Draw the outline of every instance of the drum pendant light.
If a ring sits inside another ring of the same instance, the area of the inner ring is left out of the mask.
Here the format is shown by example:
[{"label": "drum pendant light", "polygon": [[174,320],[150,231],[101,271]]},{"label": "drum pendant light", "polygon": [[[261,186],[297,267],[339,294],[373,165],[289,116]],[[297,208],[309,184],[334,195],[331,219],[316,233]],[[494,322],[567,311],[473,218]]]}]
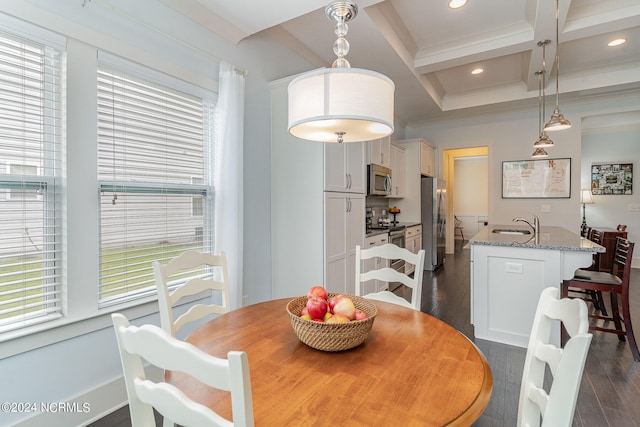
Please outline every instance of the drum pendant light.
[{"label": "drum pendant light", "polygon": [[544,128],[545,131],[565,130],[571,127],[570,121],[564,117],[564,115],[560,112],[559,101],[559,28],[559,0],[556,0],[556,54],[555,58],[556,68],[556,103],[555,108],[549,120],[546,124]]},{"label": "drum pendant light", "polygon": [[324,142],[355,142],[373,140],[389,135],[393,132],[394,96],[395,85],[388,77],[370,70],[351,68],[349,62],[345,57],[349,50],[349,44],[345,37],[348,30],[347,22],[357,15],[357,5],[350,1],[336,1],[326,6],[325,13],[329,19],[336,22],[335,33],[338,37],[334,44],[333,49],[337,57],[330,68],[319,69],[304,74],[292,80],[288,87],[288,129],[290,134],[301,139]]}]

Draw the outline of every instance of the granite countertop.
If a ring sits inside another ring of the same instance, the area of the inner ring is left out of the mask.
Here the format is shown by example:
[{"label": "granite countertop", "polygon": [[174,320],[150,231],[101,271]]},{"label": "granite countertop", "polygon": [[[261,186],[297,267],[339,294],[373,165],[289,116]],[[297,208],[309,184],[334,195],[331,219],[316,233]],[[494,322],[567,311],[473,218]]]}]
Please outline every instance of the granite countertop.
[{"label": "granite countertop", "polygon": [[493,229],[522,230],[527,230],[531,231],[531,228],[526,226],[513,224],[505,225],[498,225],[490,224],[469,240],[469,245],[482,245],[515,247],[588,252],[605,252],[605,248],[562,227],[552,226],[541,226],[538,240],[533,234],[518,235],[520,234],[507,234],[493,233]]}]

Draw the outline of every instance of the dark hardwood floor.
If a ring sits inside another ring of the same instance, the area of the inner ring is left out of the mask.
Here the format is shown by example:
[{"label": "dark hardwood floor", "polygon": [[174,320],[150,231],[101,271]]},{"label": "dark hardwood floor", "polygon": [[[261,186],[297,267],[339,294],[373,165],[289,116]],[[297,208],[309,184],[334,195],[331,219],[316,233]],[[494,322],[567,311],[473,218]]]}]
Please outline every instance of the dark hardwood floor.
[{"label": "dark hardwood floor", "polygon": [[[493,390],[490,402],[485,412],[473,426],[480,427],[515,427],[516,421],[521,378],[526,349],[482,340],[475,340],[470,320],[469,251],[458,242],[455,253],[447,255],[444,266],[436,271],[424,273],[421,310],[442,320],[459,330],[476,343],[487,359],[491,367],[493,376]],[[613,334],[594,332],[587,359],[578,400],[573,426],[578,427],[627,427],[640,426],[640,362],[634,362],[627,344],[619,342]],[[640,269],[634,269],[632,273],[631,306],[632,317],[640,326]],[[121,427],[130,426],[127,406],[90,426],[94,427]],[[636,332],[640,340],[640,327],[636,326]]]}]

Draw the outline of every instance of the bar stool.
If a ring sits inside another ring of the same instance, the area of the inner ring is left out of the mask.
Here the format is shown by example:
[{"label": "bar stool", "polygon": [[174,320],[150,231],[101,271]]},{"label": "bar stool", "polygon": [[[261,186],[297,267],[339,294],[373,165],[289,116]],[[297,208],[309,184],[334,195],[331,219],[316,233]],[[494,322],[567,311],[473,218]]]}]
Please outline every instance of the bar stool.
[{"label": "bar stool", "polygon": [[[578,269],[572,279],[562,281],[561,287],[562,297],[567,298],[569,291],[576,289],[586,291],[591,290],[610,294],[612,316],[589,314],[589,318],[614,322],[615,329],[591,324],[589,329],[617,334],[619,341],[624,342],[626,337],[629,342],[629,346],[635,361],[640,361],[640,356],[632,327],[629,305],[629,290],[631,267],[634,243],[622,238],[618,237],[616,241],[613,272],[611,273]],[[562,343],[566,342],[567,337],[565,331],[562,331]],[[617,295],[621,295],[621,303],[622,315],[621,315]]]},{"label": "bar stool", "polygon": [[[595,309],[601,312],[603,316],[608,316],[601,291],[571,289],[569,292],[583,294],[587,296],[583,298],[586,302],[591,302],[594,306]],[[604,233],[596,229],[589,228],[588,239],[602,246],[603,245]],[[588,268],[582,269],[588,271],[600,271],[600,253],[594,253],[592,263]]]}]

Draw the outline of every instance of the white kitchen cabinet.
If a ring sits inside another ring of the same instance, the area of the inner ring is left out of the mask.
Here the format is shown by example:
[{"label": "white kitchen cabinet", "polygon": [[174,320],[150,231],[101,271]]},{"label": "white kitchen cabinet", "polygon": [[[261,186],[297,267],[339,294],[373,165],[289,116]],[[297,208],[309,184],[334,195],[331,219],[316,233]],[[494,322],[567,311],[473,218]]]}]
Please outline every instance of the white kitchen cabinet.
[{"label": "white kitchen cabinet", "polygon": [[365,231],[365,195],[340,192],[325,192],[325,281],[324,285],[328,292],[355,294],[355,249],[357,245],[363,246]]},{"label": "white kitchen cabinet", "polygon": [[389,168],[391,168],[390,148],[391,144],[390,135],[385,137],[374,140],[368,142],[368,149],[367,164],[375,164]]},{"label": "white kitchen cabinet", "polygon": [[330,143],[324,144],[325,183],[324,190],[329,191],[357,193],[366,193],[366,177],[365,156],[366,142],[355,142],[338,144]]},{"label": "white kitchen cabinet", "polygon": [[[422,212],[421,193],[422,161],[423,157],[432,157],[435,150],[425,139],[419,138],[414,139],[400,140],[394,141],[394,144],[404,148],[405,152],[405,197],[394,200],[393,204],[401,209],[401,214],[398,216],[400,221],[407,223],[411,222],[420,223],[422,219],[421,210]],[[435,171],[436,167],[432,165],[432,170]],[[430,155],[426,155],[429,151]]]},{"label": "white kitchen cabinet", "polygon": [[390,149],[392,177],[392,188],[390,198],[405,198],[406,167],[405,149],[392,143]]},{"label": "white kitchen cabinet", "polygon": [[429,145],[426,141],[421,141],[421,174],[425,176],[435,177],[435,149]]},{"label": "white kitchen cabinet", "polygon": [[[405,248],[412,252],[412,253],[417,254],[422,248],[422,228],[421,224],[416,226],[408,227],[405,230]],[[405,264],[405,274],[409,275],[415,271],[415,266],[411,264]]]},{"label": "white kitchen cabinet", "polygon": [[[375,279],[362,283],[362,291],[361,295],[365,295],[371,293],[375,293],[384,290],[388,290],[388,286],[387,282],[382,281]],[[374,257],[362,261],[361,272],[364,273],[368,271],[381,269],[388,266],[389,262],[388,260]],[[365,238],[365,243],[363,248],[366,249],[376,246],[380,246],[384,244],[388,243],[388,236],[387,232],[382,234],[379,234]]]}]

